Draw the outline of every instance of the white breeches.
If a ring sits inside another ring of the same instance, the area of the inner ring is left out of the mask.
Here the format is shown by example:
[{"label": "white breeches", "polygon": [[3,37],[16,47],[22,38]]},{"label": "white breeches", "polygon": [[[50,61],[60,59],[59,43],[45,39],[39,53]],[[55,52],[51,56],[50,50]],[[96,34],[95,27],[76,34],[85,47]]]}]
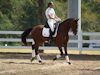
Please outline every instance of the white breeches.
[{"label": "white breeches", "polygon": [[54,23],[56,23],[56,21],[52,19],[49,19],[48,22],[48,24],[52,32],[54,31],[54,26],[55,28]]},{"label": "white breeches", "polygon": [[55,20],[51,19],[48,19],[48,24],[52,32],[53,32],[55,27],[54,23],[58,22],[56,21],[61,21],[61,19],[59,18]]}]

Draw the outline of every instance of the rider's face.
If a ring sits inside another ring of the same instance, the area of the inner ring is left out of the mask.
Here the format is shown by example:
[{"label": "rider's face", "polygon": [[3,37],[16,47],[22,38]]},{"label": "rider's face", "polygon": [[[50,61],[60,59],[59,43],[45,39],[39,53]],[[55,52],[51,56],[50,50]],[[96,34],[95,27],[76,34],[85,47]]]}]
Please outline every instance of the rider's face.
[{"label": "rider's face", "polygon": [[50,6],[52,9],[54,5],[52,4]]}]

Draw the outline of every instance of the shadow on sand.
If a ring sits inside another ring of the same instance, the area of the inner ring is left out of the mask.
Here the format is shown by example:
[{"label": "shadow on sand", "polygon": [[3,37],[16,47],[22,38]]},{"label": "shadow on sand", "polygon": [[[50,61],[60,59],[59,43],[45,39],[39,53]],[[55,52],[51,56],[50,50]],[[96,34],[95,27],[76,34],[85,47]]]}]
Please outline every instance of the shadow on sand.
[{"label": "shadow on sand", "polygon": [[[31,57],[31,53],[0,53],[0,59],[30,59]],[[84,60],[88,61],[87,60],[100,61],[100,55],[78,55],[74,54],[73,56],[73,54],[69,54],[70,60],[82,60],[86,61]],[[53,60],[53,58],[58,54],[48,54],[42,53],[40,54],[41,58],[43,58],[45,60]],[[64,56],[60,59],[58,60],[64,60],[65,59]],[[26,64],[27,64],[27,63],[26,62]],[[31,63],[30,62],[30,64],[31,64]]]}]

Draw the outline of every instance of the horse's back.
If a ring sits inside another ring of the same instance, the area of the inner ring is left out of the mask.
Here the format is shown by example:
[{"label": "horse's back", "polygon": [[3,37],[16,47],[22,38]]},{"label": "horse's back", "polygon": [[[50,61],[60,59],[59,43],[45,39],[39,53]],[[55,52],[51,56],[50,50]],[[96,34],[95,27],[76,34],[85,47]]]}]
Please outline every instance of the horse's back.
[{"label": "horse's back", "polygon": [[41,29],[45,26],[43,25],[37,25],[32,28],[34,29]]},{"label": "horse's back", "polygon": [[32,35],[32,36],[36,37],[34,36],[39,37],[40,37],[42,32],[42,30],[44,26],[45,25],[36,25],[35,27],[34,25],[32,32],[31,31]]}]

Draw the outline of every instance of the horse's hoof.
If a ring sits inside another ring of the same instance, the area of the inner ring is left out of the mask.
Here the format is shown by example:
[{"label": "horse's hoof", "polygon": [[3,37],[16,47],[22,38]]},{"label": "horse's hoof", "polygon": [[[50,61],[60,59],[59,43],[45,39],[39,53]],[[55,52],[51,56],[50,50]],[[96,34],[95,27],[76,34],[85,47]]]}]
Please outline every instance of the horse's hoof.
[{"label": "horse's hoof", "polygon": [[57,60],[56,56],[53,60],[53,61]]},{"label": "horse's hoof", "polygon": [[41,59],[40,61],[39,59],[39,63],[42,63]]},{"label": "horse's hoof", "polygon": [[71,62],[68,62],[69,65],[71,65]]},{"label": "horse's hoof", "polygon": [[36,57],[32,57],[30,61],[32,62],[35,58]]}]

